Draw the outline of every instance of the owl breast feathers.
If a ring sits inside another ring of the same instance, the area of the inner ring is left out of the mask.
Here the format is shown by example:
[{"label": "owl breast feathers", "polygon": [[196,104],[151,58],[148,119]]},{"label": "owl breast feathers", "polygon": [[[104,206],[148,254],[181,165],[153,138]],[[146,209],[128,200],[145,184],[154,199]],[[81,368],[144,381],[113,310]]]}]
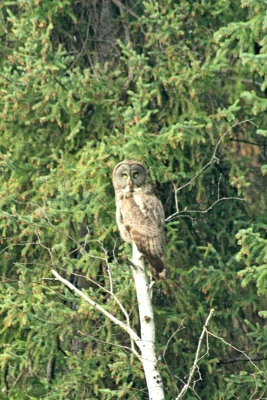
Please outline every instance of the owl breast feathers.
[{"label": "owl breast feathers", "polygon": [[144,166],[137,161],[133,160],[120,162],[114,169],[113,174],[113,182],[116,198],[116,217],[118,226],[122,239],[129,243],[135,243],[139,251],[147,259],[152,275],[154,279],[166,279],[165,245],[164,216],[164,211],[161,202],[154,194],[147,174]]}]

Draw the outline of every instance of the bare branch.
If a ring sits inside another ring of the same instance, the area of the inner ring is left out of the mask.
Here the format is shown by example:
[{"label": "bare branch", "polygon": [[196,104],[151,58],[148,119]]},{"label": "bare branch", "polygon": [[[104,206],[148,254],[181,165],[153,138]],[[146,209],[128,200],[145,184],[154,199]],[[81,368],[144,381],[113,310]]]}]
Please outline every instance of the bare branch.
[{"label": "bare branch", "polygon": [[77,294],[92,306],[104,315],[114,323],[119,326],[126,332],[128,333],[131,339],[135,342],[138,347],[140,346],[140,338],[134,331],[134,330],[107,311],[100,305],[94,301],[77,288],[67,280],[62,277],[54,270],[52,270],[52,274],[60,281],[66,286]]},{"label": "bare branch", "polygon": [[252,374],[252,375],[254,379],[255,385],[255,389],[251,396],[249,400],[252,400],[255,394],[257,393],[258,389],[258,385],[257,380],[254,374]]},{"label": "bare branch", "polygon": [[212,336],[221,341],[225,344],[233,349],[238,352],[242,354],[254,367],[264,379],[267,382],[265,375],[263,373],[257,366],[253,361],[246,353],[246,352],[237,348],[231,344],[221,337],[218,336],[208,331],[207,330],[207,334]]},{"label": "bare branch", "polygon": [[[182,212],[193,213],[206,213],[210,211],[216,204],[222,201],[229,200],[234,200],[245,201],[245,199],[244,198],[234,197],[222,197],[224,198],[220,198],[213,202],[207,209],[203,210],[188,210],[186,206],[186,208],[184,208],[184,210],[176,212],[165,219],[165,223],[166,222],[171,220],[179,214],[184,213]],[[182,217],[183,216],[184,218],[184,215],[178,215]],[[189,218],[191,217],[189,216],[188,216]]]},{"label": "bare branch", "polygon": [[[202,333],[199,338],[197,349],[194,362],[190,370],[189,377],[186,384],[185,383],[181,391],[178,396],[175,400],[180,400],[187,391],[189,387],[194,391],[194,387],[190,387],[191,382],[193,378],[196,368],[200,374],[198,365],[199,361],[209,353],[209,344],[208,339],[209,335],[210,335],[219,340],[236,351],[242,354],[246,359],[245,361],[249,361],[258,372],[263,378],[266,383],[266,378],[260,369],[256,365],[250,357],[243,351],[237,348],[222,338],[210,332],[207,328],[210,320],[214,312],[214,309],[211,309],[209,314],[203,327]],[[200,358],[199,356],[204,335],[206,335],[206,346],[207,350]],[[256,378],[254,374],[252,374],[255,381],[255,390],[249,400],[252,400],[258,390],[258,384]],[[259,400],[265,394],[265,389],[260,395]],[[194,384],[195,385],[197,381],[195,381]],[[201,380],[201,375],[200,378]]]},{"label": "bare branch", "polygon": [[173,337],[181,330],[185,329],[184,325],[183,327],[183,323],[185,319],[186,318],[184,318],[179,325],[179,326],[175,331],[169,338],[165,346],[163,353],[163,358],[164,358],[169,344]]},{"label": "bare branch", "polygon": [[[120,349],[132,351],[139,360],[140,361],[141,361],[141,357],[140,356],[136,350],[127,346],[121,345],[115,343],[104,341],[98,338],[96,338],[92,335],[89,335],[79,330],[78,329],[78,333],[91,339],[97,342],[102,343],[102,344],[111,346],[120,348]],[[128,352],[127,353],[128,355]]]},{"label": "bare branch", "polygon": [[171,371],[165,358],[165,355],[170,342],[177,333],[181,330],[185,329],[184,325],[183,327],[183,323],[185,319],[185,317],[181,322],[178,327],[175,331],[169,338],[165,346],[162,357],[164,361],[166,367],[169,373],[172,378],[175,385],[176,385],[177,390],[178,392],[178,386],[177,388],[176,380]]},{"label": "bare branch", "polygon": [[208,353],[208,349],[207,347],[207,351],[203,356],[199,357],[199,354],[201,349],[201,345],[205,334],[207,334],[207,327],[210,320],[214,312],[214,309],[211,309],[209,314],[203,327],[202,333],[201,333],[198,344],[194,362],[192,368],[191,366],[189,377],[186,384],[184,386],[176,399],[177,400],[182,398],[183,396],[187,391],[190,386],[190,384],[194,375],[195,371],[198,367],[198,362]]},{"label": "bare branch", "polygon": [[113,3],[119,8],[121,16],[122,15],[126,13],[129,13],[130,14],[137,19],[139,19],[139,18],[135,12],[131,9],[127,9],[125,5],[123,4],[118,0],[112,0]]},{"label": "bare branch", "polygon": [[227,198],[225,197],[220,199],[219,196],[219,189],[218,192],[218,197],[216,201],[210,206],[205,210],[201,211],[190,210],[189,212],[186,207],[183,211],[179,211],[177,194],[180,191],[191,184],[194,180],[200,176],[202,172],[215,162],[219,163],[219,160],[216,155],[219,147],[221,143],[224,139],[226,135],[230,133],[234,127],[247,123],[251,123],[257,127],[251,120],[243,120],[245,121],[238,122],[233,125],[226,131],[224,133],[220,138],[216,144],[212,155],[209,161],[185,184],[178,188],[174,185],[175,194],[174,192],[175,198],[176,212],[171,215],[165,219],[165,221],[169,221],[171,220],[179,214],[186,211],[188,212],[201,213],[205,213],[207,212],[214,207],[214,205],[223,200],[233,199],[240,200],[244,201],[245,199],[240,198],[236,197],[231,197]]},{"label": "bare branch", "polygon": [[23,368],[22,370],[18,375],[13,384],[13,387],[15,387],[23,374],[25,371]]},{"label": "bare branch", "polygon": [[260,147],[261,146],[266,147],[266,143],[256,143],[241,139],[230,138],[230,141],[233,141],[247,144]]}]

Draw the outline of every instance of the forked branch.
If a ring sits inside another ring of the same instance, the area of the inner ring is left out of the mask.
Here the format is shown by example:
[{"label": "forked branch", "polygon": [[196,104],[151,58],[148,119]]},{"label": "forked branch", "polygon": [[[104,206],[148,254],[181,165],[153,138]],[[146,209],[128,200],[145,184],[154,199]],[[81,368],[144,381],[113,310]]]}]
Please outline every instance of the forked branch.
[{"label": "forked branch", "polygon": [[[214,312],[214,309],[211,309],[203,327],[203,329],[199,338],[197,349],[195,356],[194,362],[190,370],[189,376],[187,382],[183,387],[176,399],[177,400],[181,399],[183,396],[187,391],[190,386],[192,380],[195,372],[198,366],[198,362],[207,354],[206,352],[203,356],[199,357],[200,352],[202,343],[204,336],[208,334],[207,328],[210,320]],[[207,351],[208,353],[208,348]]]},{"label": "forked branch", "polygon": [[[62,277],[54,270],[52,270],[52,274],[60,281],[71,290],[77,294],[93,307],[104,315],[114,323],[119,326],[126,332],[128,333],[131,339],[135,342],[138,347],[140,347],[140,338],[135,332],[133,329],[106,310],[100,305],[89,297],[83,292],[77,288],[71,283],[67,280]],[[137,357],[140,358],[139,354],[135,351],[132,349]]]},{"label": "forked branch", "polygon": [[176,212],[169,216],[165,220],[166,222],[171,220],[178,215],[185,212],[190,213],[206,213],[209,211],[218,203],[225,200],[239,200],[244,201],[244,198],[234,197],[220,197],[219,193],[218,191],[218,196],[217,200],[210,205],[207,209],[203,210],[187,210],[187,208],[180,211],[178,205],[178,200],[177,196],[179,191],[190,185],[194,181],[201,175],[203,171],[213,164],[220,161],[217,157],[218,148],[223,141],[226,136],[231,133],[232,129],[243,124],[248,123],[252,124],[256,126],[251,120],[245,120],[243,121],[237,122],[224,132],[216,144],[213,151],[212,155],[210,159],[191,179],[183,185],[177,188],[174,184],[174,194],[175,198]]}]

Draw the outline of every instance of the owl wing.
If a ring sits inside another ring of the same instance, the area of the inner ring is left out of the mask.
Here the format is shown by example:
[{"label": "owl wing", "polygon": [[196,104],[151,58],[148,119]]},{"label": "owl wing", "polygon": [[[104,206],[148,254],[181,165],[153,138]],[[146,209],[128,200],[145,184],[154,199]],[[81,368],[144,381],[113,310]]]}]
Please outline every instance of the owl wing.
[{"label": "owl wing", "polygon": [[123,199],[121,207],[121,214],[124,225],[138,249],[145,257],[148,260],[154,279],[166,278],[165,248],[164,211],[160,200],[155,196],[142,193],[134,193],[131,197]]}]

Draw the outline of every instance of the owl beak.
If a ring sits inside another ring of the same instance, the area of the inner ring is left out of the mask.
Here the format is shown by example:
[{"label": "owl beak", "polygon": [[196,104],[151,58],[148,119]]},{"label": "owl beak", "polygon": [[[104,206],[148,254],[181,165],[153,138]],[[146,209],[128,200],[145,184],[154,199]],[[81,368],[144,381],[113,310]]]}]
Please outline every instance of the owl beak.
[{"label": "owl beak", "polygon": [[133,182],[134,181],[130,180],[130,188],[134,187],[133,186]]}]

